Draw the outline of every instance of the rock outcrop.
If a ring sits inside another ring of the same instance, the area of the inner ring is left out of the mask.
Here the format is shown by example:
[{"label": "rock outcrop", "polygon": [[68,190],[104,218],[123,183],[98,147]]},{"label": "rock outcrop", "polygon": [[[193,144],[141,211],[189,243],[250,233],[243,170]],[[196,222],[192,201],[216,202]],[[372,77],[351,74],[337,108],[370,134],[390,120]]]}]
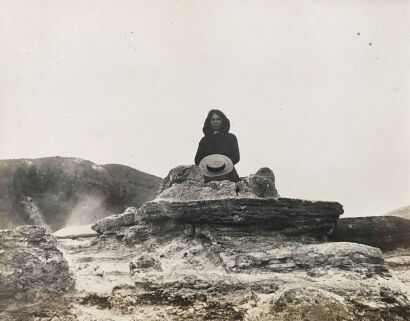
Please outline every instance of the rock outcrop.
[{"label": "rock outcrop", "polygon": [[410,220],[398,217],[390,216],[374,216],[370,217],[343,218],[338,221],[337,227],[331,238],[336,241],[354,242],[377,247],[385,251],[393,250],[401,247],[406,248],[410,247]]},{"label": "rock outcrop", "polygon": [[35,317],[47,316],[51,318],[58,313],[62,315],[66,315],[67,304],[71,299],[63,296],[71,293],[74,288],[74,282],[67,263],[62,254],[56,247],[56,240],[51,236],[45,233],[45,229],[37,226],[21,226],[15,229],[0,230],[0,320],[25,321]]},{"label": "rock outcrop", "polygon": [[[261,233],[229,235],[211,232],[206,235],[150,235],[131,246],[119,238],[119,234],[105,234],[91,241],[64,242],[59,245],[70,259],[72,269],[76,275],[78,289],[82,293],[72,311],[79,316],[90,316],[86,320],[93,320],[92,316],[104,321],[113,320],[120,316],[125,320],[242,320],[246,321],[267,320],[283,321],[288,320],[355,320],[359,321],[378,320],[406,320],[410,307],[405,285],[393,277],[385,263],[380,249],[360,244],[344,242],[324,243],[317,240],[303,237],[288,237],[278,234],[274,236]],[[97,307],[90,311],[90,305]]]},{"label": "rock outcrop", "polygon": [[256,174],[243,178],[237,183],[226,181],[212,181],[205,184],[198,167],[194,166],[180,166],[170,171],[169,175],[164,179],[156,199],[146,203],[132,214],[128,213],[110,217],[100,221],[93,225],[93,229],[100,233],[108,233],[125,226],[144,226],[148,223],[150,232],[159,234],[168,233],[180,234],[188,229],[193,233],[206,233],[206,230],[222,230],[226,234],[235,233],[239,230],[243,233],[253,233],[256,229],[265,233],[278,231],[286,235],[306,235],[320,238],[332,233],[338,218],[343,212],[342,206],[336,202],[311,201],[285,198],[278,198],[273,172],[266,168],[259,170]]},{"label": "rock outcrop", "polygon": [[343,218],[339,220],[337,228],[330,238],[335,241],[355,242],[372,246],[379,248],[383,251],[383,255],[386,264],[393,275],[404,283],[409,290],[410,288],[410,220],[400,217],[394,216],[396,212],[400,214],[405,214],[406,207],[392,212],[391,216],[376,216],[352,218]]},{"label": "rock outcrop", "polygon": [[30,224],[41,225],[50,231],[54,231],[68,225],[76,225],[89,224],[108,215],[121,212],[130,206],[140,207],[144,202],[153,199],[162,180],[158,177],[141,172],[127,166],[114,164],[98,165],[88,161],[76,158],[48,157],[49,158],[30,159],[0,160],[0,228],[12,228],[18,225]]},{"label": "rock outcrop", "polygon": [[326,236],[330,233],[343,210],[340,204],[333,202],[317,202],[280,198],[274,185],[274,177],[270,170],[264,169],[235,183],[227,181],[205,183],[195,166],[182,166],[173,170],[164,181],[155,199],[138,208],[130,208],[123,213],[107,217],[95,223],[92,227],[99,235],[86,238],[58,238],[58,247],[64,254],[76,281],[76,293],[68,311],[56,312],[55,316],[64,321],[75,315],[78,321],[109,321],[113,320],[130,321],[144,320],[191,321],[215,320],[270,321],[381,321],[385,320],[406,321],[410,313],[409,286],[392,275],[379,248],[348,242],[328,242]]},{"label": "rock outcrop", "polygon": [[283,198],[277,199],[263,199],[242,197],[240,198],[228,198],[216,200],[188,201],[169,201],[163,200],[148,202],[139,209],[134,224],[150,224],[152,230],[160,234],[170,232],[177,234],[188,227],[195,233],[199,231],[223,229],[224,233],[237,233],[238,229],[242,233],[251,233],[256,230],[268,232],[279,232],[286,235],[305,235],[319,237],[323,237],[332,231],[339,216],[343,211],[340,204],[332,202],[316,202]]},{"label": "rock outcrop", "polygon": [[206,184],[198,166],[191,165],[189,166],[179,166],[171,170],[162,183],[158,191],[157,199],[180,200],[180,201],[189,200],[201,200],[220,199],[232,197],[247,197],[270,198],[278,199],[279,195],[275,186],[275,178],[273,172],[268,168],[262,168],[255,174],[242,178],[239,182],[235,183],[230,181],[211,181]]},{"label": "rock outcrop", "polygon": [[[146,203],[137,210],[131,209],[126,213],[106,218],[92,225],[100,234],[90,247],[97,251],[112,249],[126,258],[116,265],[129,268],[131,280],[118,282],[105,297],[110,303],[109,311],[120,311],[137,320],[263,320],[353,320],[357,321],[388,320],[405,321],[410,312],[407,286],[393,277],[385,263],[380,249],[360,244],[347,242],[327,242],[325,236],[330,233],[343,210],[340,204],[333,202],[316,202],[278,197],[272,173],[269,183],[254,177],[243,178],[237,183],[226,181],[204,183],[195,166],[175,168],[164,180],[156,199]],[[258,174],[264,173],[270,173],[265,169]]]}]

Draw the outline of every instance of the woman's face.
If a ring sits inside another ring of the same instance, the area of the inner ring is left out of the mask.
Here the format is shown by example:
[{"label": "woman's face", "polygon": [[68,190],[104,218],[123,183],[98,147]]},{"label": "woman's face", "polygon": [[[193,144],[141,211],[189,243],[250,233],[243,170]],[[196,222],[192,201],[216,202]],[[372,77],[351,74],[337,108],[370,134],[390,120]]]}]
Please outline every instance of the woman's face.
[{"label": "woman's face", "polygon": [[220,130],[222,124],[222,120],[217,114],[213,114],[211,117],[210,122],[211,128],[215,131]]}]

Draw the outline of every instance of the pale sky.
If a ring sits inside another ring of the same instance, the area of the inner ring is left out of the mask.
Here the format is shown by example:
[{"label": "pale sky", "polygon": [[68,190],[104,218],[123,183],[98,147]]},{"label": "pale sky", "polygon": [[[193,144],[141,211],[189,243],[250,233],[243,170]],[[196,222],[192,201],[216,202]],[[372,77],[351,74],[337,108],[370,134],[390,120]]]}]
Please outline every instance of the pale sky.
[{"label": "pale sky", "polygon": [[237,169],[240,176],[246,176],[265,166],[274,170],[278,192],[284,197],[336,201],[344,205],[345,216],[379,215],[410,203],[410,1],[330,1],[80,1],[0,1],[0,159],[63,156],[84,158],[99,164],[120,163],[163,178],[176,165],[192,164],[207,112],[215,107],[221,109],[231,121],[231,130],[238,138],[241,157]]}]

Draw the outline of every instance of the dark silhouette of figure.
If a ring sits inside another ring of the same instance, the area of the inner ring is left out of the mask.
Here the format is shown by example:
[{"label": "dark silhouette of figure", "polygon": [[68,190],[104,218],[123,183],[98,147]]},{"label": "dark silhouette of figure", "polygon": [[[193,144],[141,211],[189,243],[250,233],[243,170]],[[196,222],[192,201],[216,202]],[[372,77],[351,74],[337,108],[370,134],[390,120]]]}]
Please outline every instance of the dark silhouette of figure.
[{"label": "dark silhouette of figure", "polygon": [[[200,140],[197,152],[195,158],[195,164],[199,165],[200,161],[205,157],[212,154],[221,154],[227,156],[231,160],[234,165],[238,163],[240,159],[239,149],[237,139],[235,135],[229,132],[230,128],[230,121],[224,114],[222,111],[214,109],[209,112],[203,126],[203,132],[205,136]],[[233,170],[226,179],[236,182],[240,180],[235,168]]]}]

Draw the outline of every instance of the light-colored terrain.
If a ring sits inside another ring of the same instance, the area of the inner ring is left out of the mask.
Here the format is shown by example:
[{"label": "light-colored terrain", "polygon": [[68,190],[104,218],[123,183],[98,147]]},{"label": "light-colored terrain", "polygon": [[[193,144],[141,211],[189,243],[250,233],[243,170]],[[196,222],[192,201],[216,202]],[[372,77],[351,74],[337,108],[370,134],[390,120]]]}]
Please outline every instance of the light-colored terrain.
[{"label": "light-colored terrain", "polygon": [[[399,293],[410,295],[409,265],[391,264],[397,260],[402,263],[402,257],[396,257],[390,252],[385,260],[390,266],[388,271],[377,272],[383,265],[366,263],[352,262],[352,258],[360,253],[369,255],[369,262],[377,257],[377,251],[373,252],[372,248],[351,243],[337,243],[304,245],[290,240],[278,239],[268,247],[258,252],[254,251],[251,257],[236,266],[237,272],[233,272],[235,257],[234,248],[214,254],[224,261],[225,266],[216,264],[206,247],[198,240],[182,238],[177,238],[170,242],[154,244],[155,252],[151,252],[151,258],[157,257],[160,264],[160,270],[152,264],[138,270],[134,275],[130,274],[129,263],[136,260],[147,251],[143,246],[125,246],[111,239],[104,240],[102,245],[95,236],[75,239],[58,239],[58,247],[64,254],[74,275],[77,286],[77,301],[73,306],[72,312],[78,316],[78,320],[88,321],[129,320],[202,320],[199,316],[217,314],[224,304],[233,312],[221,320],[235,320],[235,313],[239,313],[237,320],[283,320],[269,318],[272,301],[280,300],[281,293],[291,293],[295,290],[300,300],[308,302],[308,297],[312,295],[312,300],[323,300],[323,308],[328,309],[333,306],[334,311],[326,315],[335,317],[335,320],[349,320],[353,313],[344,306],[350,300],[356,300],[362,304],[367,305],[367,309],[382,309],[384,304],[380,296],[381,289],[385,289],[386,301],[391,296],[399,297]],[[264,256],[277,257],[277,263],[265,267],[260,263]],[[303,265],[305,269],[300,269],[285,259],[290,257]],[[309,308],[300,308],[313,318],[317,313]],[[187,305],[181,303],[185,297],[188,301]],[[291,312],[285,310],[283,317]],[[156,292],[155,287],[161,287],[160,291]],[[350,263],[343,263],[349,257]],[[159,302],[154,302],[157,294]],[[169,290],[168,297],[163,297]],[[326,265],[321,261],[329,261]]]},{"label": "light-colored terrain", "polygon": [[[405,236],[389,244],[390,251],[383,254],[380,248],[342,240],[357,230],[343,229],[338,242],[328,240],[335,230],[339,215],[344,211],[340,203],[280,198],[274,186],[274,174],[266,169],[235,183],[226,181],[205,183],[196,166],[179,166],[164,179],[156,199],[138,208],[128,208],[124,213],[103,218],[91,226],[67,228],[56,232],[56,239],[46,234],[44,229],[32,226],[0,231],[0,285],[5,284],[7,288],[0,287],[0,306],[6,310],[0,314],[7,321],[129,321],[146,320],[177,321],[231,321],[407,321],[410,314],[408,248],[408,240]],[[369,220],[375,230],[381,230],[379,238],[390,240],[400,220],[400,226],[408,222],[398,217],[384,220]],[[364,242],[374,242],[374,235],[366,235]],[[384,231],[385,222],[391,222],[389,229]],[[39,283],[36,287],[30,287],[33,282]],[[29,288],[31,295],[24,295]]]}]

